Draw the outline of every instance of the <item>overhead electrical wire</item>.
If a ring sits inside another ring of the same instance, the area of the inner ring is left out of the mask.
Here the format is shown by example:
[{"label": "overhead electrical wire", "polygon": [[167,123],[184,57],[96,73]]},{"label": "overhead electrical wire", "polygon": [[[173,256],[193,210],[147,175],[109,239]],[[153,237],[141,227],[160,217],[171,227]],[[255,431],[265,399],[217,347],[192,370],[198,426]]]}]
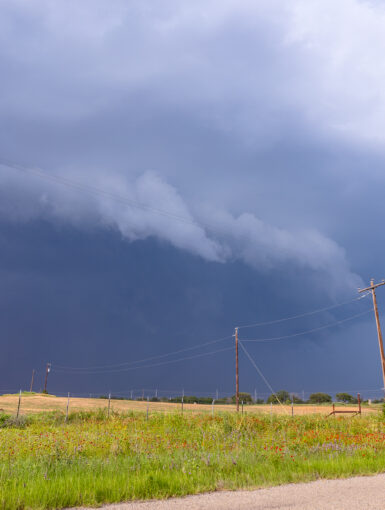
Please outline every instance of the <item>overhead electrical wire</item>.
[{"label": "overhead electrical wire", "polygon": [[38,168],[33,168],[27,167],[8,161],[4,158],[0,158],[0,165],[18,170],[25,173],[34,175],[46,180],[72,188],[80,191],[84,191],[90,194],[95,194],[107,197],[130,206],[165,216],[186,223],[196,226],[198,226],[197,223],[185,217],[180,216],[165,210],[152,207],[145,204],[106,190],[65,177],[53,174],[49,174]]},{"label": "overhead electrical wire", "polygon": [[308,316],[312,315],[340,307],[360,300],[366,297],[370,293],[367,293],[353,299],[344,302],[338,303],[328,307],[318,309],[300,314],[296,315],[269,321],[253,323],[244,325],[238,326],[238,329],[241,329],[254,327],[270,325],[275,324]]},{"label": "overhead electrical wire", "polygon": [[38,168],[32,168],[10,162],[3,158],[0,158],[0,165],[6,168],[11,168],[29,174],[34,175],[52,182],[63,185],[70,188],[93,195],[104,196],[111,199],[126,205],[167,217],[174,220],[199,228],[205,228],[222,237],[231,237],[225,232],[219,231],[216,226],[200,221],[199,223],[190,218],[181,216],[163,209],[156,208],[129,198],[110,191],[104,190],[95,186],[82,183],[69,178],[60,176],[53,174],[49,174]]},{"label": "overhead electrical wire", "polygon": [[52,362],[51,367],[55,369],[77,371],[87,371],[91,370],[95,371],[101,369],[110,369],[117,368],[125,366],[130,366],[149,361],[156,359],[159,359],[184,352],[215,344],[230,338],[232,338],[232,335],[228,335],[228,336],[193,346],[163,354],[149,357],[139,360],[127,362],[123,362],[118,364],[114,364],[98,366],[78,367],[72,367],[57,365]]},{"label": "overhead electrical wire", "polygon": [[72,370],[59,369],[55,369],[55,372],[64,373],[68,373],[80,375],[98,374],[113,373],[123,372],[141,369],[151,368],[164,365],[175,363],[196,358],[219,353],[235,349],[234,346],[226,347],[226,348],[199,354],[174,360],[170,360],[154,364],[148,365],[141,365],[133,367],[128,367],[114,370],[110,370],[98,371],[92,370],[79,372],[75,372]]},{"label": "overhead electrical wire", "polygon": [[315,328],[297,333],[282,336],[265,338],[249,339],[242,339],[243,342],[268,342],[281,340],[300,336],[318,331],[329,328],[354,319],[358,317],[373,311],[372,309],[369,309],[341,320],[331,323]]},{"label": "overhead electrical wire", "polygon": [[251,356],[246,349],[241,341],[239,341],[239,344],[251,363],[270,390],[284,410],[288,413],[286,409],[283,405],[281,401],[264,375]]},{"label": "overhead electrical wire", "polygon": [[[102,373],[128,370],[131,366],[150,361],[160,359],[210,345],[232,338],[232,334],[212,341],[207,342],[194,346],[181,349],[164,354],[144,358],[140,360],[123,362],[118,364],[113,364],[96,366],[80,367],[63,366],[52,363],[51,366],[54,371],[57,372],[87,373]],[[369,309],[341,320],[315,328],[300,332],[276,337],[272,337],[252,339],[241,339],[245,342],[266,342],[275,341],[292,338],[308,334],[338,325],[370,312],[372,310]],[[306,313],[306,316],[317,312],[315,311]],[[333,308],[339,305],[335,305],[327,309]],[[325,309],[321,309],[317,311],[324,311]]]}]

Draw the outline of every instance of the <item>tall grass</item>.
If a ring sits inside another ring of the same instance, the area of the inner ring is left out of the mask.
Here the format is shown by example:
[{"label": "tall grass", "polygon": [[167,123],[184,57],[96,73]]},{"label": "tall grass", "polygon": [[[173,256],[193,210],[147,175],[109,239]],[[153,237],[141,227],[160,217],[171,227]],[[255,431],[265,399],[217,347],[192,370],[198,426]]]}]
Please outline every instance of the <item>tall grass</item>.
[{"label": "tall grass", "polygon": [[4,417],[0,420],[0,508],[9,509],[36,508],[58,508],[79,505],[91,505],[135,499],[160,498],[196,493],[209,490],[258,487],[283,483],[313,480],[322,477],[342,477],[380,472],[385,469],[385,420],[383,416],[328,418],[314,416],[298,417],[268,417],[261,415],[236,416],[226,413],[213,417],[206,415],[153,414],[148,421],[143,413],[114,414],[108,419],[104,411],[72,413],[66,423],[64,414],[54,413],[31,416],[21,422]]}]

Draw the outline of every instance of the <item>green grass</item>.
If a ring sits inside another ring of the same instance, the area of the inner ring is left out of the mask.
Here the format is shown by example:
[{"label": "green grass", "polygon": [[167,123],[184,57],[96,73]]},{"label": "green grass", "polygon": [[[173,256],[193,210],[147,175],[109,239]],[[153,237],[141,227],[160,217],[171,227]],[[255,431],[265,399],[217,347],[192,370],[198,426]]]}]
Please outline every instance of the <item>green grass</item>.
[{"label": "green grass", "polygon": [[0,509],[57,508],[84,505],[99,505],[103,503],[135,499],[164,498],[220,489],[248,488],[318,479],[377,473],[385,470],[385,421],[383,416],[325,418],[316,416],[296,417],[271,417],[258,414],[239,416],[225,413],[213,417],[206,415],[153,414],[148,421],[143,413],[113,414],[108,421],[104,411],[73,413],[66,424],[62,414],[55,413],[36,415],[17,421],[0,415]]}]

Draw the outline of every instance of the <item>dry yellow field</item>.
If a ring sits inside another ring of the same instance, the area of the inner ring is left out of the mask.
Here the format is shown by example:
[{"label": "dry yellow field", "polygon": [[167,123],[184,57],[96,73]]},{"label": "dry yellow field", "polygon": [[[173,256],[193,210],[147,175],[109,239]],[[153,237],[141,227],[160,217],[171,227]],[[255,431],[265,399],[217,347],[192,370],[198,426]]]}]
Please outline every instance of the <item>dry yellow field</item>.
[{"label": "dry yellow field", "polygon": [[[67,397],[57,397],[52,395],[34,394],[23,394],[21,398],[20,414],[30,414],[39,412],[60,410],[66,412],[67,401]],[[90,410],[94,410],[108,407],[108,400],[95,398],[71,398],[69,407],[70,411]],[[117,400],[111,399],[111,410],[120,411],[146,411],[147,407],[147,402],[123,400]],[[281,414],[291,414],[291,406],[249,405],[244,407],[244,412],[249,413],[254,412]],[[294,405],[294,415],[301,415],[318,413],[326,415],[332,411],[332,406]],[[2,395],[0,398],[0,410],[10,414],[15,414],[17,410],[19,395]],[[181,412],[181,404],[162,402],[149,402],[149,412]],[[212,406],[200,404],[184,404],[184,411],[191,412],[212,412]],[[215,411],[235,412],[236,409],[234,405],[215,405]],[[378,406],[362,407],[362,412],[366,414],[378,411]],[[343,406],[335,409],[356,411],[358,406]]]}]

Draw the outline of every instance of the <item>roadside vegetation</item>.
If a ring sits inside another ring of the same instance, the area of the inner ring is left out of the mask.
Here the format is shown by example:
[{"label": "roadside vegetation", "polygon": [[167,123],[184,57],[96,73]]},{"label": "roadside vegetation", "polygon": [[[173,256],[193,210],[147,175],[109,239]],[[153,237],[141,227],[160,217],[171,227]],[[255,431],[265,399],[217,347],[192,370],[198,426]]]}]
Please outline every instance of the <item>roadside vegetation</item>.
[{"label": "roadside vegetation", "polygon": [[213,490],[257,487],[326,478],[378,473],[385,470],[385,418],[383,414],[367,416],[328,418],[314,415],[297,417],[285,416],[267,416],[259,413],[239,415],[224,413],[215,415],[186,413],[152,414],[147,421],[146,413],[111,414],[109,419],[104,411],[71,413],[66,422],[63,413],[47,413],[16,418],[0,414],[0,507],[4,509],[51,508],[91,505],[135,499],[164,498]]}]

